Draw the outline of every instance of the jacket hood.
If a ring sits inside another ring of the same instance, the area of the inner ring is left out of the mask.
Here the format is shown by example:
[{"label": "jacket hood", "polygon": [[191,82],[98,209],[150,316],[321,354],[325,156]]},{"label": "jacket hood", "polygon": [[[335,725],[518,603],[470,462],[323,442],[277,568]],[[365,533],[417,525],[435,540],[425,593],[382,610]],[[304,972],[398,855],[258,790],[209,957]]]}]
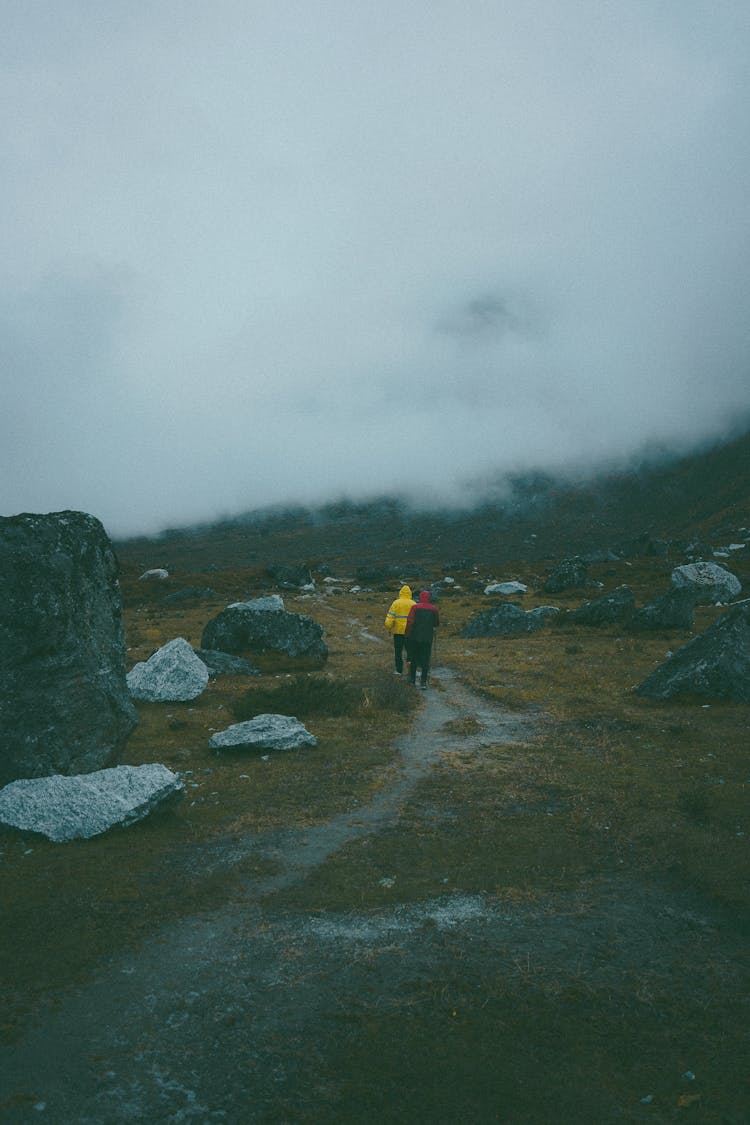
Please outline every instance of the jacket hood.
[{"label": "jacket hood", "polygon": [[412,592],[411,587],[405,584],[401,588],[399,592],[399,597],[406,599],[412,599]]},{"label": "jacket hood", "polygon": [[419,596],[419,600],[420,604],[430,604],[430,592],[427,590],[422,590]]}]

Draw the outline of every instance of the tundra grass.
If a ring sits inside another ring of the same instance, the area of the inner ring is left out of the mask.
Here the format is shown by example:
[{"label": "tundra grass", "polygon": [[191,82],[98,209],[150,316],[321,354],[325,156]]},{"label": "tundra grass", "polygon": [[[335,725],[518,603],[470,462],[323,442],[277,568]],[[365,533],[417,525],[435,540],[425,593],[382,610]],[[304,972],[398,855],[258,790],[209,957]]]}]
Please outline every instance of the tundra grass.
[{"label": "tundra grass", "polygon": [[[311,1051],[293,1091],[280,1090],[270,1121],[581,1121],[696,1120],[736,1124],[747,1119],[747,969],[740,964],[750,913],[748,707],[695,700],[657,704],[633,695],[632,688],[691,635],[683,630],[633,636],[613,626],[594,629],[559,622],[522,639],[463,639],[459,631],[489,600],[466,590],[444,597],[435,660],[435,691],[445,663],[482,697],[535,718],[537,733],[526,741],[446,754],[413,792],[397,822],[336,852],[302,882],[276,896],[276,907],[302,916],[378,914],[436,898],[478,896],[509,919],[508,947],[487,951],[480,935],[423,930],[423,961],[407,961],[398,941],[367,953],[372,990],[342,997],[333,1047]],[[63,847],[11,833],[1,841],[5,944],[16,971],[4,987],[12,1002],[4,1032],[12,1038],[29,1007],[88,974],[96,962],[157,929],[162,921],[206,910],[241,891],[237,881],[262,860],[222,866],[223,851],[249,834],[318,823],[368,801],[399,769],[393,739],[407,728],[419,696],[391,674],[391,647],[381,625],[392,591],[287,600],[287,607],[317,617],[332,651],[326,668],[275,667],[269,660],[262,678],[218,678],[194,704],[138,706],[140,725],[128,744],[128,762],[161,761],[184,774],[188,793],[181,805],[126,831]],[[180,634],[197,646],[204,623],[229,600],[248,595],[251,574],[224,577],[223,599],[173,608],[134,587],[125,613],[130,663]],[[267,708],[271,699],[297,706],[320,745],[297,755],[216,756],[207,751],[210,733],[253,711]],[[592,569],[607,590],[627,580],[641,602],[667,586],[670,564],[661,559]],[[584,599],[580,591],[553,597],[530,592],[523,608],[550,602],[572,610]],[[342,713],[328,716],[311,701],[333,688],[348,702]],[[466,714],[453,722],[452,734],[475,734],[477,720]],[[695,632],[704,630],[719,610],[698,609]]]}]

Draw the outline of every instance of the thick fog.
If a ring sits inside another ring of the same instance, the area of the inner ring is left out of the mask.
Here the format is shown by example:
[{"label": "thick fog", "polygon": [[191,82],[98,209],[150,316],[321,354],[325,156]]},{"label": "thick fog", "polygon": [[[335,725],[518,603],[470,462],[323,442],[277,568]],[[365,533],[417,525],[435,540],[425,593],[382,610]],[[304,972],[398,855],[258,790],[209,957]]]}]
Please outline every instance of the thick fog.
[{"label": "thick fog", "polygon": [[78,508],[97,514],[115,536],[149,531],[273,504],[390,493],[452,503],[464,500],[496,473],[533,467],[582,469],[627,458],[649,444],[680,450],[724,432],[749,412],[750,8],[746,0],[404,0],[363,5],[346,0],[98,0],[0,2],[2,241],[0,248],[0,514]]}]

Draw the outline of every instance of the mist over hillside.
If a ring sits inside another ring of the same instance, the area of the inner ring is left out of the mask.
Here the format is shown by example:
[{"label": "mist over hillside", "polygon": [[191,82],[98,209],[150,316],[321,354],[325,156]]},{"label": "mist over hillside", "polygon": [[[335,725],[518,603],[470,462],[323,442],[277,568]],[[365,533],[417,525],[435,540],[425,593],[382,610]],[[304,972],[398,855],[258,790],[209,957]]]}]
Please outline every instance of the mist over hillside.
[{"label": "mist over hillside", "polygon": [[576,481],[540,472],[509,475],[495,482],[494,489],[470,507],[415,507],[396,497],[380,497],[365,501],[343,499],[314,508],[298,505],[256,510],[209,524],[170,529],[157,536],[118,541],[118,553],[125,559],[168,566],[190,562],[194,566],[257,565],[288,560],[310,563],[419,562],[443,565],[473,562],[499,563],[509,558],[539,559],[612,546],[641,538],[722,540],[750,526],[750,430],[733,439],[677,459],[653,452],[629,468]]}]

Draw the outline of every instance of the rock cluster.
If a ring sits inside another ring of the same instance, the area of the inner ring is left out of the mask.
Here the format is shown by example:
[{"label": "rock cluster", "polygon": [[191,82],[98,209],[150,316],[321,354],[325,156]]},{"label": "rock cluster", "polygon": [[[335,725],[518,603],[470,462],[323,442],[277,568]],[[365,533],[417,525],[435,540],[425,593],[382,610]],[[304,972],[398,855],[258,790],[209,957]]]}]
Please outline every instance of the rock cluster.
[{"label": "rock cluster", "polygon": [[579,555],[561,562],[551,573],[544,584],[543,591],[549,593],[556,593],[585,586],[588,582],[588,565]]},{"label": "rock cluster", "polygon": [[569,614],[567,619],[576,624],[593,626],[624,621],[628,619],[633,612],[635,603],[632,590],[626,586],[620,586],[611,593],[588,602]]},{"label": "rock cluster", "polygon": [[461,637],[472,638],[491,636],[500,636],[511,637],[536,632],[544,628],[546,618],[558,612],[555,607],[542,606],[530,611],[525,611],[513,602],[502,604],[481,612],[461,630]]},{"label": "rock cluster", "polygon": [[117,563],[109,540],[99,520],[82,512],[67,511],[42,515],[28,514],[0,519],[0,785],[18,778],[87,772],[117,761],[125,741],[136,724],[136,715],[126,686],[124,633]]}]

